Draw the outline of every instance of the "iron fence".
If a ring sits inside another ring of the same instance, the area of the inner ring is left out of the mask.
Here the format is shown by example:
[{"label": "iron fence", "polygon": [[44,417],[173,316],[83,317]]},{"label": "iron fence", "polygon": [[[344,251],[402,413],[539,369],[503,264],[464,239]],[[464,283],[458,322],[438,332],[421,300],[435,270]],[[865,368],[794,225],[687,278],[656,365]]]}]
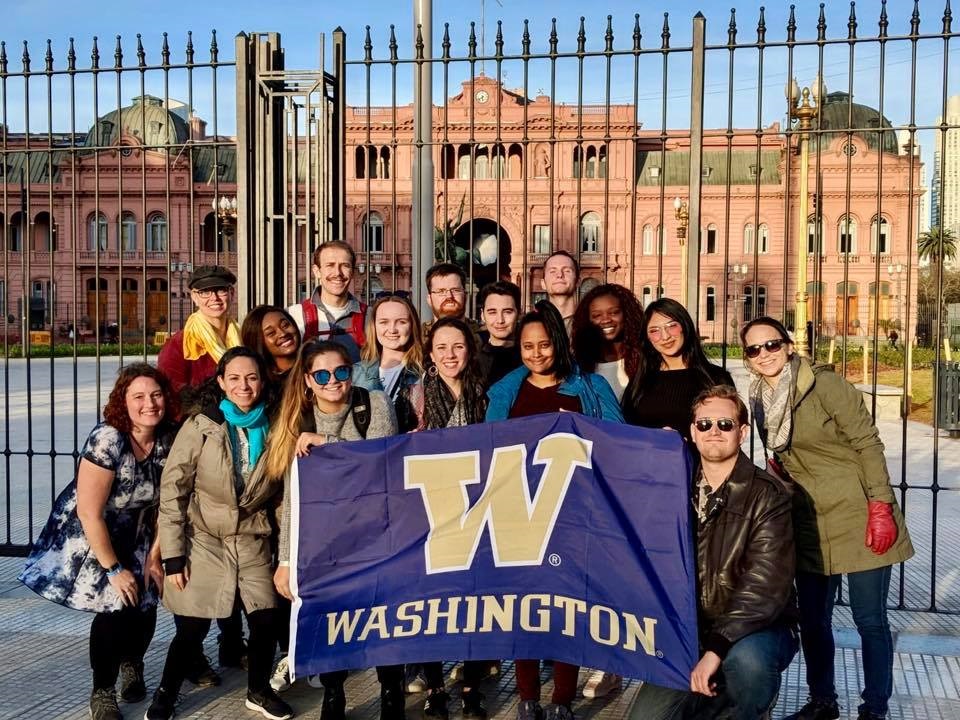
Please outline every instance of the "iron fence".
[{"label": "iron fence", "polygon": [[[183,282],[194,265],[221,260],[240,270],[240,313],[259,301],[292,302],[311,288],[310,255],[323,239],[342,237],[358,248],[357,293],[409,290],[423,302],[422,272],[435,256],[463,263],[472,295],[493,278],[517,281],[527,305],[540,296],[543,259],[562,248],[579,259],[584,290],[599,282],[620,282],[645,302],[665,294],[683,298],[720,363],[738,362],[737,328],[756,314],[773,314],[808,336],[814,355],[863,385],[870,408],[877,415],[918,555],[898,570],[896,606],[959,613],[955,547],[960,450],[939,432],[936,391],[946,325],[944,272],[930,281],[918,251],[946,254],[930,230],[960,223],[950,143],[960,132],[960,107],[952,114],[949,100],[956,91],[951,10],[921,18],[919,5],[878,3],[865,21],[854,4],[840,29],[828,25],[826,8],[790,10],[776,30],[763,11],[747,24],[734,12],[722,18],[612,17],[595,29],[584,19],[506,27],[498,22],[488,51],[485,27],[402,30],[370,27],[355,45],[340,28],[332,34],[329,70],[289,71],[277,33],[241,35],[232,61],[223,60],[214,35],[201,63],[189,38],[181,61],[163,44],[160,64],[149,64],[138,41],[137,63],[128,67],[118,39],[112,67],[103,67],[94,43],[89,67],[80,68],[71,44],[63,70],[48,49],[42,70],[33,70],[27,49],[16,72],[0,47],[3,254],[5,553],[24,552],[32,539],[58,488],[71,478],[81,438],[102,404],[102,370],[115,362],[98,354],[105,319],[119,325],[119,366],[134,332],[142,355],[156,334],[176,330],[184,316]],[[70,359],[12,360],[15,342],[30,338],[30,297],[69,305],[68,316],[45,323],[55,336],[72,324]],[[235,110],[235,138],[220,133],[228,108]],[[797,74],[814,77],[807,93],[791,84]],[[96,348],[94,359],[79,357],[86,339]],[[37,86],[45,129],[37,132]],[[895,420],[883,419],[891,396]],[[920,280],[931,289],[918,304]],[[227,76],[236,92],[221,92]]]}]

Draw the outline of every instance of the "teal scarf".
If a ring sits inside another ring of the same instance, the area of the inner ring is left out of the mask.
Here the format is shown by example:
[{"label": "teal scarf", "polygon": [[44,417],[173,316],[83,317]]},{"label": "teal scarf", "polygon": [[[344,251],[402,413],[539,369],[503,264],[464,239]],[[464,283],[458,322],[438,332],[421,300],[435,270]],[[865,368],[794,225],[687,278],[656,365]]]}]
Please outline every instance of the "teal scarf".
[{"label": "teal scarf", "polygon": [[266,416],[264,403],[260,403],[247,412],[243,412],[231,401],[225,398],[218,404],[227,421],[231,426],[243,428],[247,431],[249,446],[249,466],[253,469],[264,450],[268,427],[268,420]]}]

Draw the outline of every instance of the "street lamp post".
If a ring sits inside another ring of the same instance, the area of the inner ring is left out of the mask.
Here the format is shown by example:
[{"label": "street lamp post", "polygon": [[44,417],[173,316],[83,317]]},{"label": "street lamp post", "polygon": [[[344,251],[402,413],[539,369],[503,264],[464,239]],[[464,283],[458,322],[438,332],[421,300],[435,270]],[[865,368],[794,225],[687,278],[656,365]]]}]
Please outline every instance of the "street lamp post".
[{"label": "street lamp post", "polygon": [[687,301],[687,283],[688,247],[686,241],[689,219],[688,204],[679,197],[675,197],[673,204],[675,212],[675,217],[678,223],[676,234],[678,243],[680,250],[680,287],[679,300],[686,307]]},{"label": "street lamp post", "polygon": [[[738,316],[740,303],[741,287],[747,276],[749,269],[746,263],[733,264],[730,268],[730,273],[734,282],[734,316],[732,320],[733,329],[737,331],[739,327]],[[743,321],[747,318],[742,317]]]},{"label": "street lamp post", "polygon": [[183,262],[173,261],[170,266],[171,272],[179,274],[179,319],[180,321],[179,326],[182,330],[184,323],[184,274],[190,274],[193,270],[193,265],[189,262]]},{"label": "street lamp post", "polygon": [[902,329],[905,324],[901,319],[901,280],[905,272],[905,268],[902,262],[891,263],[888,267],[888,273],[891,278],[896,280],[896,294],[897,298],[896,313],[896,317],[899,327],[898,329]]},{"label": "street lamp post", "polygon": [[810,87],[802,88],[802,98],[795,79],[791,80],[784,91],[788,100],[790,121],[797,121],[799,129],[798,140],[798,149],[800,156],[800,181],[798,209],[798,219],[796,225],[797,267],[797,287],[794,324],[796,351],[802,356],[809,356],[807,337],[807,311],[806,272],[807,260],[806,233],[808,209],[809,132],[819,111],[818,104],[820,96],[820,76],[815,80],[812,104]]},{"label": "street lamp post", "polygon": [[216,241],[216,250],[218,253],[228,250],[224,246],[223,238],[224,234],[224,229],[227,224],[232,226],[236,224],[238,203],[236,197],[220,196],[211,200],[211,206],[216,213],[219,220],[219,232]]}]

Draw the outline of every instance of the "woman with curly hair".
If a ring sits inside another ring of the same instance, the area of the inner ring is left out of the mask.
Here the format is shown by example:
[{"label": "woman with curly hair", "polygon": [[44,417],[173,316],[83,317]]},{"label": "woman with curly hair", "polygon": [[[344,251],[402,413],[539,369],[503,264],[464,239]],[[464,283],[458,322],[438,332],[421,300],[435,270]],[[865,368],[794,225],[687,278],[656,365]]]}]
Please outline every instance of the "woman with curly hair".
[{"label": "woman with curly hair", "polygon": [[302,338],[299,330],[293,318],[285,309],[278,306],[265,304],[255,307],[245,316],[240,332],[242,345],[258,353],[264,360],[267,372],[266,380],[278,393],[296,360]]},{"label": "woman with curly hair", "polygon": [[643,309],[633,294],[620,284],[609,283],[600,285],[589,291],[581,300],[574,314],[572,325],[572,343],[576,360],[584,372],[594,372],[605,378],[619,402],[630,380],[637,372],[641,363],[641,342],[643,322]]},{"label": "woman with curly hair", "polygon": [[692,318],[682,304],[670,298],[661,298],[647,305],[643,315],[643,328],[640,341],[640,367],[629,383],[622,400],[625,419],[628,423],[644,427],[674,429],[690,440],[690,421],[693,401],[703,390],[716,385],[734,385],[732,378],[726,370],[710,362],[705,354]]},{"label": "woman with curly hair", "polygon": [[61,493],[19,579],[44,598],[73,609],[96,613],[90,628],[90,657],[93,673],[93,689],[90,700],[90,717],[97,720],[120,717],[115,686],[118,674],[121,678],[120,699],[128,703],[140,702],[146,695],[142,660],[153,636],[156,620],[156,607],[163,576],[156,533],[161,473],[173,441],[176,398],[166,377],[150,364],[134,363],[123,368],[103,410],[104,420],[92,430],[82,450],[76,478]]}]

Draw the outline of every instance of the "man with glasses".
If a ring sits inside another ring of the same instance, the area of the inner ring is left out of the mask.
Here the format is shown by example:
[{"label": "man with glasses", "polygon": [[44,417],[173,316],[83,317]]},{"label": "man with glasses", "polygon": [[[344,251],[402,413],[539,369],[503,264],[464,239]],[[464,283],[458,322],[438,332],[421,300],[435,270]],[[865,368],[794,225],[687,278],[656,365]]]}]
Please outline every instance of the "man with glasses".
[{"label": "man with glasses", "polygon": [[423,335],[426,339],[433,322],[444,317],[452,317],[462,319],[470,326],[479,342],[480,338],[478,325],[472,319],[465,317],[466,307],[466,277],[463,269],[452,263],[442,262],[434,265],[427,270],[425,281],[428,293],[428,302],[433,316],[432,320],[423,322]]},{"label": "man with glasses", "polygon": [[783,484],[754,465],[739,447],[750,431],[747,408],[732,386],[718,385],[703,391],[694,402],[690,431],[700,458],[692,495],[699,597],[698,604],[701,657],[690,676],[689,692],[646,684],[641,687],[630,713],[631,720],[655,720],[713,711],[738,720],[764,718],[777,698],[782,674],[798,650],[795,598],[793,588],[795,557],[790,494]]},{"label": "man with glasses", "polygon": [[359,362],[361,349],[365,342],[364,329],[366,306],[349,292],[356,262],[355,252],[348,243],[338,240],[323,242],[314,252],[312,271],[318,284],[311,296],[300,303],[286,308],[298,326],[304,342],[314,338],[333,341],[345,347],[352,362]]},{"label": "man with glasses", "polygon": [[543,267],[542,288],[547,294],[548,300],[559,310],[569,336],[571,333],[573,317],[577,306],[577,295],[579,276],[579,266],[575,258],[569,253],[563,250],[556,250],[546,260]]}]

